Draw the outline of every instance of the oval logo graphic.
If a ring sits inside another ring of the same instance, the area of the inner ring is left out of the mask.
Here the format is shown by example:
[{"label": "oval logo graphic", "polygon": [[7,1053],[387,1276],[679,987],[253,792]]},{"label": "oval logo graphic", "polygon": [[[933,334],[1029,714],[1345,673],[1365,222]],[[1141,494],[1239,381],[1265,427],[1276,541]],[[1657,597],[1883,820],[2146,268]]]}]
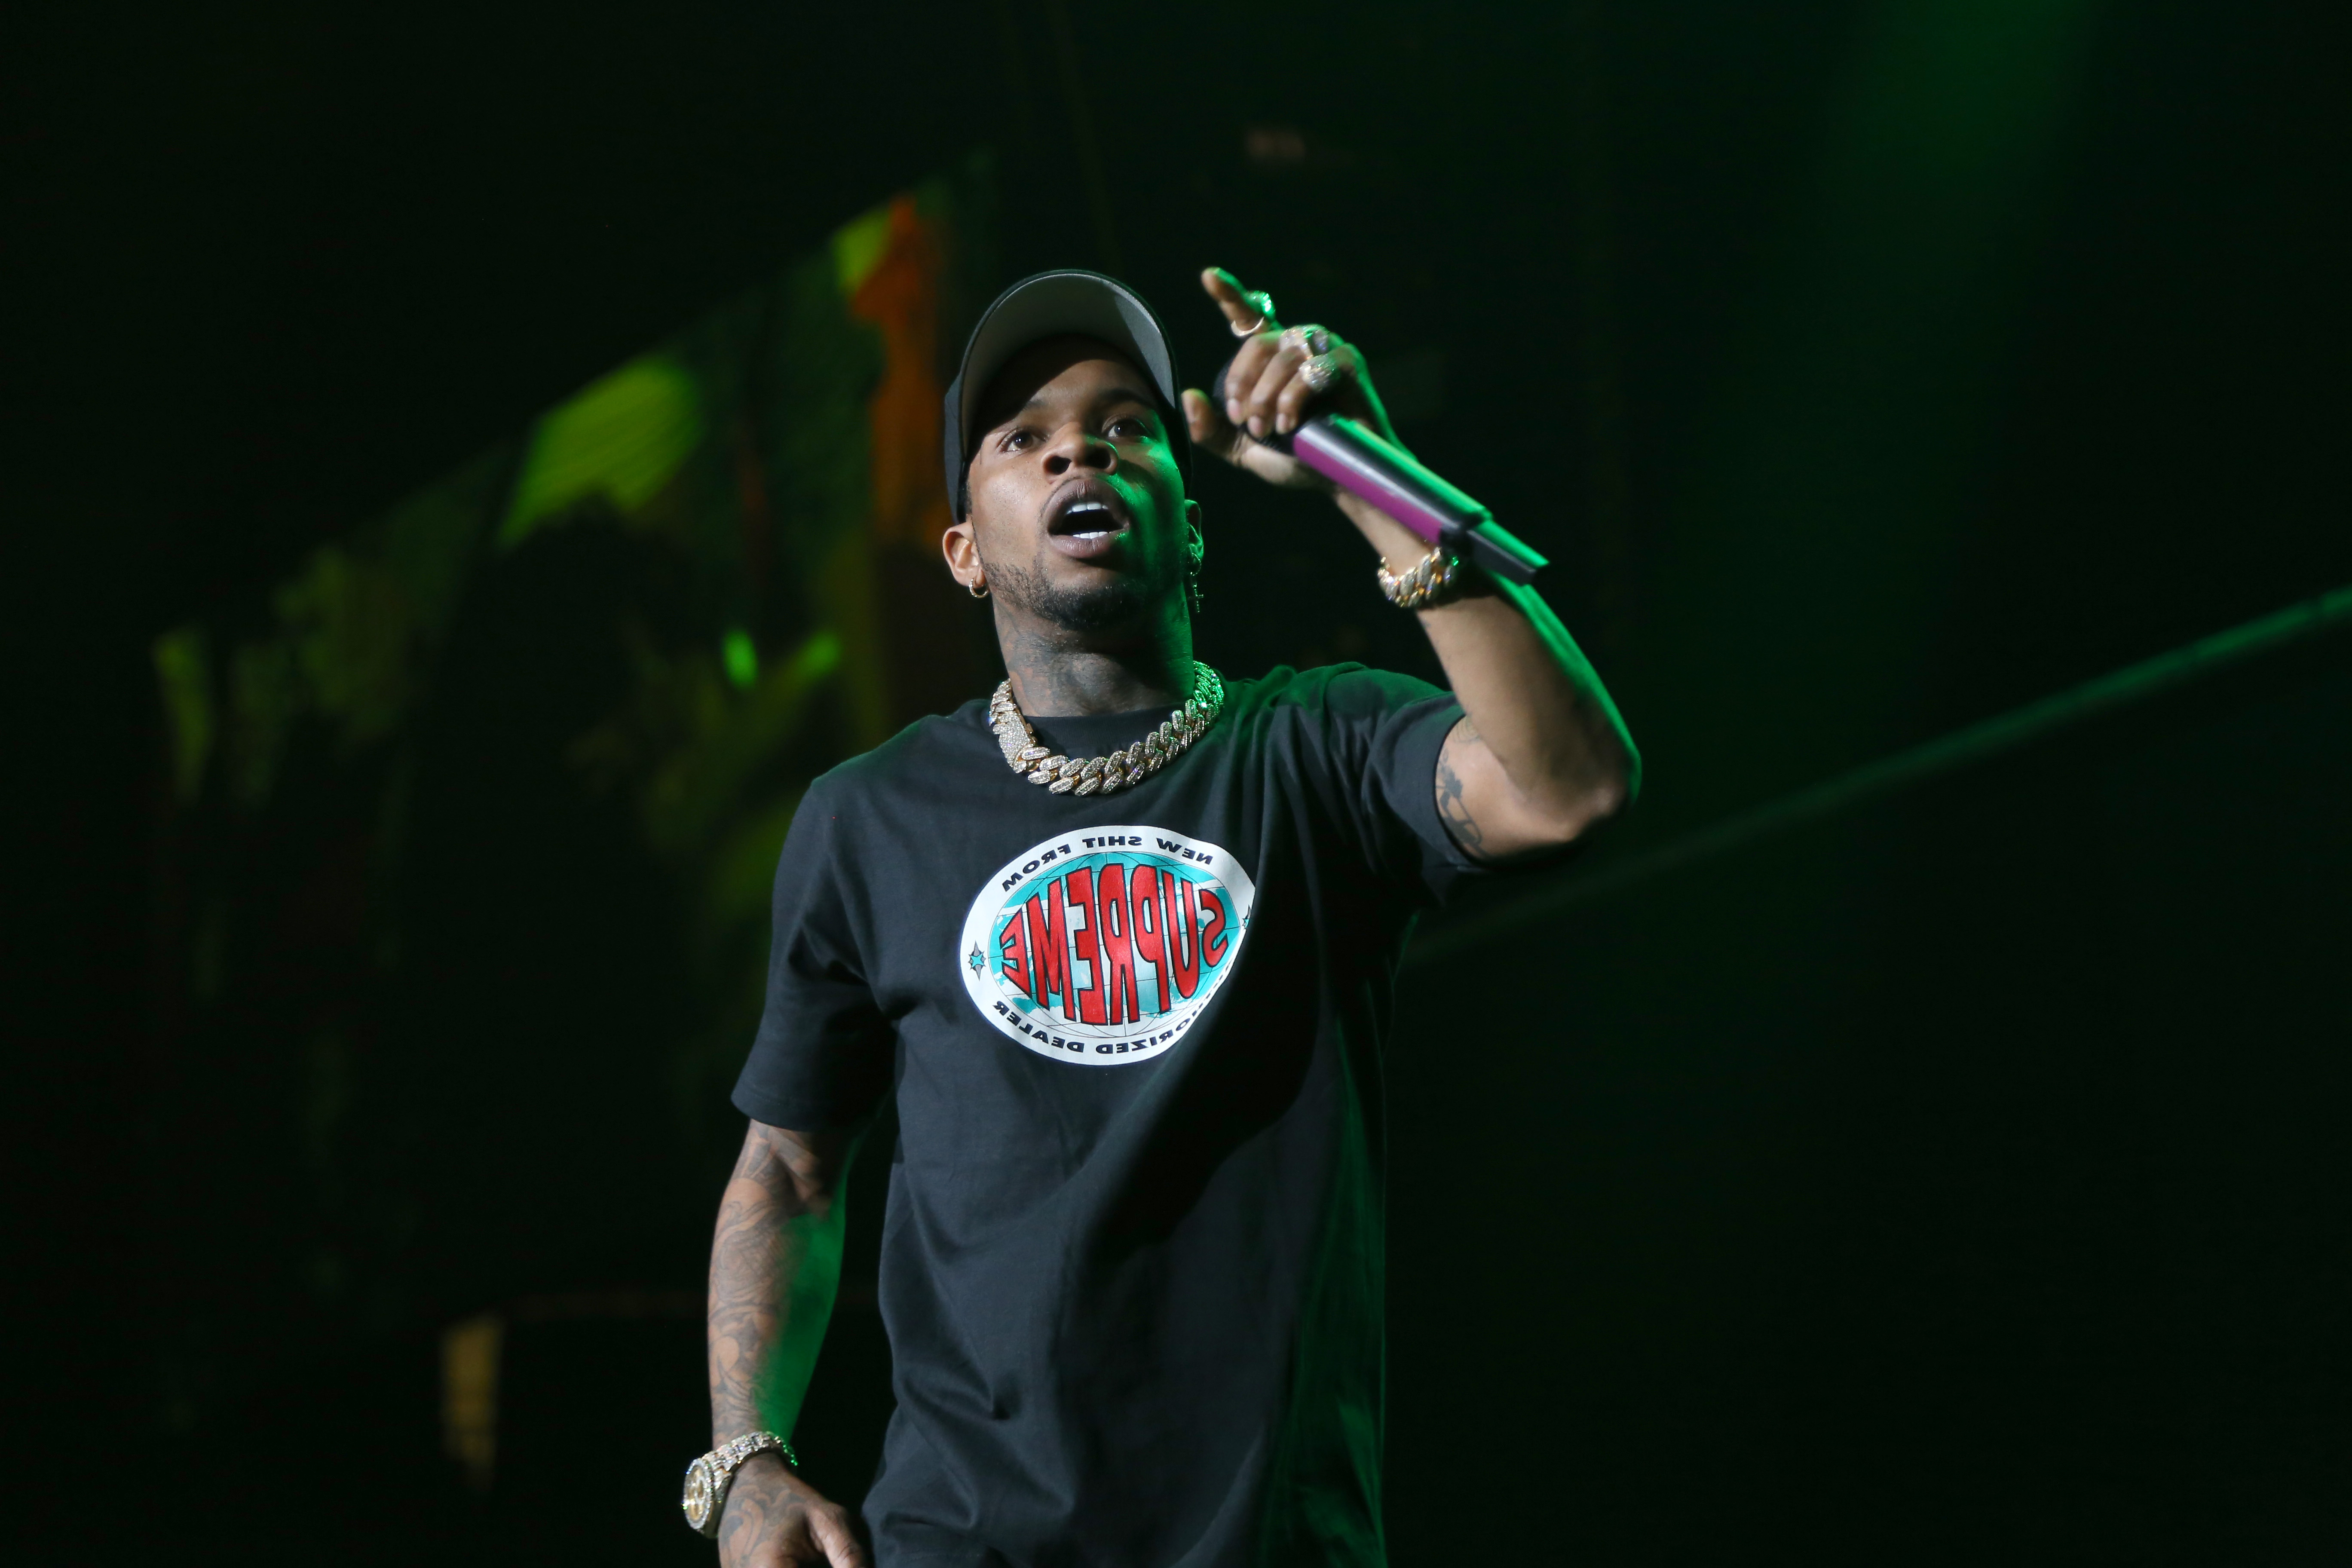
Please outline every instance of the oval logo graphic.
[{"label": "oval logo graphic", "polygon": [[1222,847],[1150,826],[1105,826],[1042,841],[1009,862],[983,887],[971,907],[961,940],[963,979],[973,1003],[998,1028],[1032,1050],[1065,1062],[1120,1066],[1163,1053],[1191,1026],[1235,963],[1251,917],[1255,886],[1236,860]]}]

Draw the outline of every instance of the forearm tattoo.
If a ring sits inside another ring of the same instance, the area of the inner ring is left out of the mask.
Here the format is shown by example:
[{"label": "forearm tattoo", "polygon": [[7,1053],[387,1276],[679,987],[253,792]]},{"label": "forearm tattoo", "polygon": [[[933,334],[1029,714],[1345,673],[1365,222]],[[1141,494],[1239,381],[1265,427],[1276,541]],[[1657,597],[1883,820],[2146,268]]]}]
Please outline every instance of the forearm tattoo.
[{"label": "forearm tattoo", "polygon": [[792,1191],[789,1173],[772,1145],[773,1134],[755,1128],[746,1141],[720,1205],[711,1258],[709,1305],[709,1373],[716,1442],[759,1426],[759,1385],[779,1331],[786,1195]]}]

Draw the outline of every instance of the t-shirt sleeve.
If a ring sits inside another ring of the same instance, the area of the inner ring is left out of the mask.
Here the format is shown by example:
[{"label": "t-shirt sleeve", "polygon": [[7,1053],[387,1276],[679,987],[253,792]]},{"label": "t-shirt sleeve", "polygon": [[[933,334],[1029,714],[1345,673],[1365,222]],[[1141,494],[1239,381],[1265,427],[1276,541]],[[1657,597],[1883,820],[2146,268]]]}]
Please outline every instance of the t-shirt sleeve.
[{"label": "t-shirt sleeve", "polygon": [[896,1035],[875,1001],[857,938],[858,924],[838,855],[838,821],[821,784],[803,798],[780,858],[772,892],[772,925],[765,1005],[754,1043],[733,1091],[732,1102],[750,1118],[772,1126],[805,1131],[852,1126],[869,1116],[891,1084]]},{"label": "t-shirt sleeve", "polygon": [[1340,788],[1369,854],[1394,877],[1417,880],[1426,897],[1442,901],[1465,881],[1487,874],[1492,868],[1473,859],[1457,845],[1439,816],[1434,796],[1437,754],[1464,710],[1451,693],[1412,677],[1360,668],[1333,674],[1323,694],[1327,732]]}]

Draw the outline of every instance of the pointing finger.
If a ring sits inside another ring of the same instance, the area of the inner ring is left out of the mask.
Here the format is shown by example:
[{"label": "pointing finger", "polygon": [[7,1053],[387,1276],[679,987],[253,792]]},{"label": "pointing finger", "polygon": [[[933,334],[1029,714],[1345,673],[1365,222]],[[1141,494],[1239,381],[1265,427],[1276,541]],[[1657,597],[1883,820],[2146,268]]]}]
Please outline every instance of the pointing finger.
[{"label": "pointing finger", "polygon": [[1213,267],[1202,271],[1202,279],[1204,291],[1217,303],[1235,334],[1275,328],[1271,300],[1262,293],[1244,289],[1238,279],[1225,269]]}]

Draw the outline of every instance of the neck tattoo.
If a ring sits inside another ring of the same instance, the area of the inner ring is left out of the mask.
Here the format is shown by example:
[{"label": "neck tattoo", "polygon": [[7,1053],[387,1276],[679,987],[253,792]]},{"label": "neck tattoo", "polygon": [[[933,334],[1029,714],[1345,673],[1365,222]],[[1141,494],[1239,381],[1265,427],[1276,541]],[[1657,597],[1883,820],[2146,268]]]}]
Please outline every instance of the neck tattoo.
[{"label": "neck tattoo", "polygon": [[1153,731],[1128,748],[1088,760],[1051,753],[1038,740],[1013,696],[1009,679],[998,686],[990,704],[991,722],[1011,769],[1055,794],[1106,795],[1136,785],[1171,763],[1213,726],[1222,711],[1224,697],[1221,678],[1206,664],[1196,660],[1192,695]]}]

